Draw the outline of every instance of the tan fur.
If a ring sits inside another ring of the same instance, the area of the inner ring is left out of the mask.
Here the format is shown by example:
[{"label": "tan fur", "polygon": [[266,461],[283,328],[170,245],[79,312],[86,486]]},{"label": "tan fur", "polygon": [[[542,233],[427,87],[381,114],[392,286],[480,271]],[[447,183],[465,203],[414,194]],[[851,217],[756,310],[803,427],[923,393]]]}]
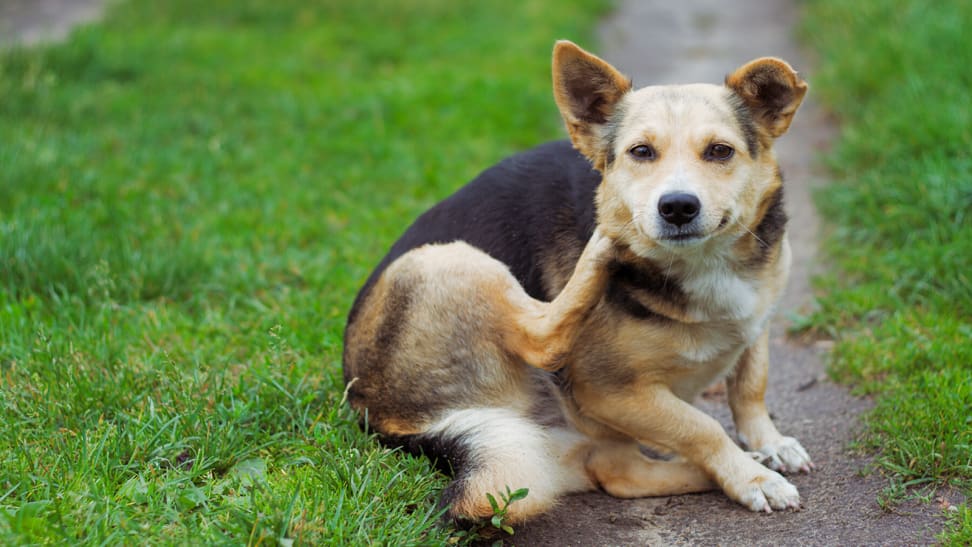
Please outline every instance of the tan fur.
[{"label": "tan fur", "polygon": [[593,481],[613,496],[622,498],[673,495],[706,491],[715,487],[711,480],[699,467],[684,461],[661,461],[651,459],[642,454],[637,443],[604,441],[596,445],[587,462],[587,467],[592,476]]},{"label": "tan fur", "polygon": [[614,252],[611,242],[596,231],[583,252],[571,277],[555,299],[551,303],[540,302],[528,296],[513,279],[513,286],[507,287],[509,310],[506,315],[513,320],[512,325],[507,331],[506,343],[522,360],[544,370],[553,371],[560,369],[565,363],[584,321],[602,294],[607,275],[604,263]]},{"label": "tan fur", "polygon": [[[425,246],[406,253],[384,271],[348,330],[346,366],[357,380],[351,405],[368,412],[371,425],[386,435],[461,434],[491,440],[490,415],[503,422],[510,436],[530,445],[522,455],[515,446],[484,440],[481,464],[461,480],[461,495],[453,502],[452,515],[477,518],[492,514],[484,494],[529,485],[532,494],[511,507],[510,520],[520,521],[548,509],[561,493],[599,488],[619,497],[670,495],[718,487],[751,510],[791,509],[800,503],[796,488],[736,445],[717,422],[689,403],[707,385],[727,377],[730,404],[742,441],[784,471],[808,470],[812,464],[797,441],[778,433],[763,404],[768,366],[767,325],[787,278],[790,252],[780,226],[772,243],[756,234],[779,206],[777,193],[781,184],[771,140],[785,132],[808,87],[785,62],[769,58],[752,61],[731,74],[724,85],[654,86],[632,91],[630,81],[609,64],[569,42],[557,42],[553,58],[554,95],[574,145],[604,176],[597,194],[598,226],[580,256],[544,256],[544,280],[560,294],[549,304],[531,299],[504,265],[463,242]],[[667,278],[682,280],[681,287],[631,293],[629,305],[659,319],[634,319],[604,296],[611,262],[659,264]],[[686,245],[664,239],[654,208],[661,194],[691,190],[704,204],[699,222],[703,235]],[[639,444],[679,455],[679,459],[661,462],[642,455]],[[714,161],[705,154],[717,143],[736,151],[728,161]],[[630,151],[640,145],[651,146],[657,156],[651,161],[638,160]],[[558,387],[537,371],[561,370],[565,385]],[[553,425],[541,423],[552,416],[562,421]]]}]

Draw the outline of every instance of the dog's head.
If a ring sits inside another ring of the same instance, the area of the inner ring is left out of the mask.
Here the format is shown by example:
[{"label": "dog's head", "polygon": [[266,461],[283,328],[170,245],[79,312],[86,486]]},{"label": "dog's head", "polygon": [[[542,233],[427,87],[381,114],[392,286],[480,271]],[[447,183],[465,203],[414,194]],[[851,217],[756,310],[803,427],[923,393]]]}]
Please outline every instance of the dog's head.
[{"label": "dog's head", "polygon": [[604,176],[598,192],[598,221],[605,234],[627,245],[640,256],[652,256],[656,251],[679,252],[704,247],[707,241],[736,239],[756,226],[772,202],[781,182],[772,148],[773,140],[786,132],[808,86],[785,61],[766,57],[747,63],[727,77],[724,86],[701,84],[673,86],[652,86],[632,91],[631,81],[606,62],[565,40],[555,45],[553,60],[554,95],[574,145]]}]

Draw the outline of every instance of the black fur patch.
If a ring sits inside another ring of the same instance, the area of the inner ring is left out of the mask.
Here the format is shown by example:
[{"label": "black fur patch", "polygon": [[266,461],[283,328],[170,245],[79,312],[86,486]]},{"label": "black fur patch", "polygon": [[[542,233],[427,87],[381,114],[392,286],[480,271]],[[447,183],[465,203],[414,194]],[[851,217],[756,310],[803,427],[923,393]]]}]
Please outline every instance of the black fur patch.
[{"label": "black fur patch", "polygon": [[[441,492],[437,507],[440,511],[450,506],[465,495],[464,488],[466,478],[477,468],[478,463],[474,457],[470,442],[464,435],[450,437],[442,435],[424,435],[392,436],[379,436],[380,441],[386,446],[392,448],[400,448],[413,455],[427,457],[440,472],[453,477],[453,481]],[[448,522],[452,520],[447,511],[442,517]]]},{"label": "black fur patch", "polygon": [[749,74],[749,80],[756,85],[756,94],[755,99],[767,109],[769,113],[774,115],[794,101],[794,88],[781,80],[783,75],[778,67],[761,67]]},{"label": "black fur patch", "polygon": [[769,197],[770,203],[763,218],[755,228],[754,233],[758,239],[757,242],[759,251],[749,262],[750,267],[758,267],[765,264],[772,250],[780,243],[786,228],[788,217],[784,207],[783,194],[783,187],[781,186]]},{"label": "black fur patch", "polygon": [[543,281],[543,268],[547,266],[539,258],[546,254],[579,256],[594,227],[594,195],[602,177],[568,140],[544,144],[508,158],[486,170],[464,187],[419,217],[394,245],[372,273],[359,294],[349,316],[349,324],[356,319],[357,308],[386,267],[407,251],[428,243],[445,243],[462,240],[506,264],[531,297],[548,301],[557,295],[546,292]]},{"label": "black fur patch", "polygon": [[616,283],[612,282],[608,287],[606,297],[609,302],[615,306],[620,308],[627,314],[639,319],[654,319],[662,317],[641,304],[621,283]]},{"label": "black fur patch", "polygon": [[606,295],[607,301],[633,316],[640,319],[664,319],[664,317],[646,307],[638,297],[638,293],[647,293],[654,297],[665,301],[675,307],[687,306],[688,298],[677,281],[666,276],[656,264],[647,260],[643,260],[636,263],[616,261],[610,264],[611,276]]},{"label": "black fur patch", "polygon": [[458,478],[463,476],[474,470],[476,466],[468,439],[463,435],[449,437],[442,435],[423,434],[419,435],[393,436],[379,436],[380,441],[389,448],[400,448],[413,455],[427,457],[439,471],[450,476]]},{"label": "black fur patch", "polygon": [[756,159],[758,155],[758,133],[757,126],[750,109],[739,95],[730,90],[728,94],[728,101],[733,110],[736,121],[743,134],[750,157]]},{"label": "black fur patch", "polygon": [[442,515],[442,522],[447,525],[451,525],[456,528],[463,529],[464,521],[469,522],[466,526],[473,524],[472,522],[457,516],[452,516],[448,509],[452,506],[465,495],[464,483],[464,479],[456,478],[447,487],[442,490],[439,500],[436,505],[437,510],[441,511],[446,510]]}]

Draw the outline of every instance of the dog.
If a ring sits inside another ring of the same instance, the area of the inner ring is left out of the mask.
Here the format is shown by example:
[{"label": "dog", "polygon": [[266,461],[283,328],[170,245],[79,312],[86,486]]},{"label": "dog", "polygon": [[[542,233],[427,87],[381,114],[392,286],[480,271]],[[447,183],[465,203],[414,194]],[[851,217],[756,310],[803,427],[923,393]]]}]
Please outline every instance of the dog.
[{"label": "dog", "polygon": [[[455,477],[440,497],[448,518],[477,520],[494,514],[487,493],[497,499],[509,489],[528,488],[528,497],[509,505],[506,522],[519,523],[551,508],[565,494],[599,489],[621,498],[672,495],[718,489],[752,511],[799,509],[800,493],[779,473],[810,472],[814,465],[800,442],[777,432],[764,403],[768,364],[768,325],[787,278],[790,262],[781,174],[772,148],[775,139],[786,132],[808,86],[784,60],[761,57],[727,75],[724,85],[651,86],[635,90],[627,77],[603,60],[568,41],[558,41],[552,54],[554,96],[571,141],[551,142],[503,160],[418,218],[394,245],[365,283],[349,312],[343,357],[348,402],[386,443],[431,456]],[[713,418],[690,404],[704,388],[724,378],[741,448]]]}]

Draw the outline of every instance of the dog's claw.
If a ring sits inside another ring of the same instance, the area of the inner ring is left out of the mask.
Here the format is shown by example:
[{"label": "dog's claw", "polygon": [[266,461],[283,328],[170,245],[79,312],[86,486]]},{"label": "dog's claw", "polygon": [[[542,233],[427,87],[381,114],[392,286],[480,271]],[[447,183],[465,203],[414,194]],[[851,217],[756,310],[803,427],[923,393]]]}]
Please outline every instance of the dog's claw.
[{"label": "dog's claw", "polygon": [[781,437],[778,441],[761,447],[758,452],[763,457],[756,459],[772,470],[783,473],[798,472],[810,473],[815,467],[806,451],[797,440],[791,437]]}]

